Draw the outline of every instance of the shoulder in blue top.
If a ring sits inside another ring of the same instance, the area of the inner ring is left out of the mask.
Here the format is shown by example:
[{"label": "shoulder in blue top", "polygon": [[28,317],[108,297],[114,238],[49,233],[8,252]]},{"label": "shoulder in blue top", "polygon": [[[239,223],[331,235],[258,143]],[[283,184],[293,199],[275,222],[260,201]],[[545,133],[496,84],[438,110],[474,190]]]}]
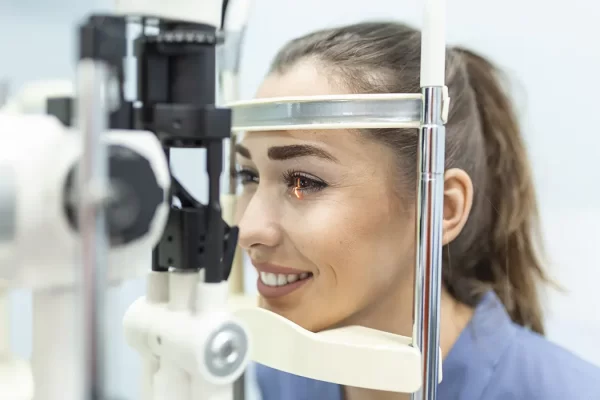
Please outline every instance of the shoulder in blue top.
[{"label": "shoulder in blue top", "polygon": [[[536,334],[513,323],[499,300],[493,292],[489,292],[481,300],[470,323],[462,333],[443,363],[443,379],[438,390],[438,400],[600,400],[600,369]],[[257,381],[263,400],[342,400],[342,391],[339,385],[314,380],[278,371],[261,365],[256,366]]]}]

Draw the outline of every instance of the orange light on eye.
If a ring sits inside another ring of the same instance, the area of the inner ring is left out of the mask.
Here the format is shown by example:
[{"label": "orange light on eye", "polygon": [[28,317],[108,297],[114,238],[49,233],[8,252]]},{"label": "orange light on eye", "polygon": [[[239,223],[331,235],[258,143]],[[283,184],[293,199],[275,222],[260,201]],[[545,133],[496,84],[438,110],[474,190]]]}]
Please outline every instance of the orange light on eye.
[{"label": "orange light on eye", "polygon": [[300,200],[304,199],[304,195],[302,191],[302,179],[300,178],[296,178],[295,181],[295,186],[293,190],[293,192],[296,198]]},{"label": "orange light on eye", "polygon": [[305,197],[304,196],[300,188],[294,188],[294,194],[297,199],[301,200]]}]

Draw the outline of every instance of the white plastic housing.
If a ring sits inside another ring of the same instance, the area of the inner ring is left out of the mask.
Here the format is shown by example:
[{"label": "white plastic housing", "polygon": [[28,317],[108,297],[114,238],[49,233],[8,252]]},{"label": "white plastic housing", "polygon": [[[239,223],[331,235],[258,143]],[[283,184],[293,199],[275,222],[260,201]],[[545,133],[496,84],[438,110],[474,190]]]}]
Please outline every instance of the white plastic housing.
[{"label": "white plastic housing", "polygon": [[65,288],[52,288],[33,292],[33,315],[31,368],[35,392],[34,400],[80,400],[83,381],[83,372],[80,361],[80,349],[77,345],[79,332],[76,328],[80,323],[78,316],[78,307],[80,295],[76,287]]},{"label": "white plastic housing", "polygon": [[43,115],[47,113],[47,99],[51,97],[73,97],[75,94],[75,88],[73,82],[66,80],[49,80],[45,81],[37,81],[28,83],[19,89],[17,93],[9,98],[4,106],[0,110],[0,112],[19,114],[34,114]]},{"label": "white plastic housing", "polygon": [[188,22],[206,24],[215,27],[221,27],[222,9],[223,0],[120,0],[116,0],[114,12],[123,15],[152,17],[159,18],[176,20]]},{"label": "white plastic housing", "polygon": [[7,354],[0,355],[0,392],[2,400],[32,400],[34,396],[34,386],[32,373],[28,362],[13,357]]},{"label": "white plastic housing", "polygon": [[[25,116],[0,114],[0,199],[3,224],[0,228],[0,280],[14,287],[24,286],[34,290],[76,284],[76,267],[78,260],[78,237],[67,221],[64,209],[65,201],[63,193],[68,173],[77,162],[81,153],[81,137],[76,131],[67,129],[52,116]],[[145,274],[149,266],[151,250],[161,237],[168,215],[168,205],[165,201],[157,211],[148,234],[127,246],[112,249],[109,255],[108,282],[118,282]],[[154,171],[158,184],[166,190],[170,184],[168,164],[159,142],[151,132],[111,131],[104,136],[107,143],[124,145],[148,159]]]},{"label": "white plastic housing", "polygon": [[413,393],[421,387],[421,355],[419,350],[411,346],[412,338],[358,326],[352,326],[315,333],[306,330],[285,318],[256,306],[256,298],[242,296],[230,298],[230,307],[235,313],[249,328],[252,335],[252,361],[286,372],[318,380],[357,387],[387,391],[406,393]]},{"label": "white plastic housing", "polygon": [[445,86],[445,63],[446,41],[446,0],[424,0],[424,19],[422,32],[420,86],[423,87],[441,87]]},{"label": "white plastic housing", "polygon": [[8,300],[8,292],[0,285],[0,392],[2,400],[31,400],[33,397],[33,379],[31,370],[28,362],[15,358],[11,353],[9,336],[10,334],[9,317]]},{"label": "white plastic housing", "polygon": [[[210,400],[231,400],[233,395],[232,383],[244,372],[249,360],[249,352],[245,352],[238,367],[227,375],[217,376],[208,369],[205,362],[205,353],[209,337],[226,323],[238,326],[250,338],[244,324],[231,313],[227,305],[228,287],[226,281],[216,284],[203,282],[201,273],[161,273],[151,272],[148,277],[147,295],[135,301],[128,310],[124,318],[124,329],[126,342],[141,355],[144,363],[143,392],[143,400],[197,399]],[[246,344],[251,347],[250,341]]]}]

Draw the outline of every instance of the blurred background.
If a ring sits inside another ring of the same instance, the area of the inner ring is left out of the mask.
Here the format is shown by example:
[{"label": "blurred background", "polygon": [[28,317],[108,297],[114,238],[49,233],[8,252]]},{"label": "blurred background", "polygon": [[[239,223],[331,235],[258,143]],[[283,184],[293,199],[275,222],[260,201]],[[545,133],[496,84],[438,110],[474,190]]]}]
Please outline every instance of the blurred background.
[{"label": "blurred background", "polygon": [[[600,262],[595,249],[600,243],[600,133],[597,121],[600,87],[597,75],[600,70],[600,49],[597,44],[600,33],[600,4],[586,0],[555,1],[531,0],[507,0],[494,2],[474,0],[453,0],[448,2],[448,44],[460,44],[484,54],[506,70],[514,81],[514,96],[518,105],[534,168],[552,277],[565,289],[565,293],[548,292],[546,296],[547,322],[550,339],[568,348],[593,363],[600,365],[600,346],[596,343],[600,337],[600,301],[596,296],[600,279]],[[112,0],[0,0],[0,102],[7,85],[13,92],[28,81],[48,79],[71,79],[74,73],[76,24],[89,12],[111,11]],[[418,0],[371,0],[367,2],[340,0],[256,0],[251,14],[242,61],[241,90],[242,99],[251,99],[277,49],[294,37],[320,28],[371,19],[396,19],[420,26],[422,3]],[[127,347],[122,337],[121,319],[128,306],[144,292],[143,280],[129,282],[110,292],[109,392],[118,399],[133,400],[138,398],[140,362],[134,351]],[[20,355],[27,358],[31,352],[31,294],[20,290],[11,296],[13,348]],[[203,201],[206,197],[203,157],[198,157],[199,150],[177,151],[173,157],[173,167],[183,183]],[[248,291],[255,292],[255,273],[248,268],[246,286]]]}]

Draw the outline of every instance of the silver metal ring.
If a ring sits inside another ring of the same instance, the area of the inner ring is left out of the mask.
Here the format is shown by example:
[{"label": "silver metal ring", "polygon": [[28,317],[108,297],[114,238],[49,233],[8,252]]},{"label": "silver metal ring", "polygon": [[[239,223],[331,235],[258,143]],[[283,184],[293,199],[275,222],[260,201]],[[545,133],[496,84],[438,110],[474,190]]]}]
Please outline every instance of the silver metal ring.
[{"label": "silver metal ring", "polygon": [[236,372],[239,368],[245,359],[248,351],[248,339],[245,331],[237,324],[230,322],[223,325],[210,336],[205,349],[205,363],[207,368],[210,373],[218,377],[226,377]]}]

